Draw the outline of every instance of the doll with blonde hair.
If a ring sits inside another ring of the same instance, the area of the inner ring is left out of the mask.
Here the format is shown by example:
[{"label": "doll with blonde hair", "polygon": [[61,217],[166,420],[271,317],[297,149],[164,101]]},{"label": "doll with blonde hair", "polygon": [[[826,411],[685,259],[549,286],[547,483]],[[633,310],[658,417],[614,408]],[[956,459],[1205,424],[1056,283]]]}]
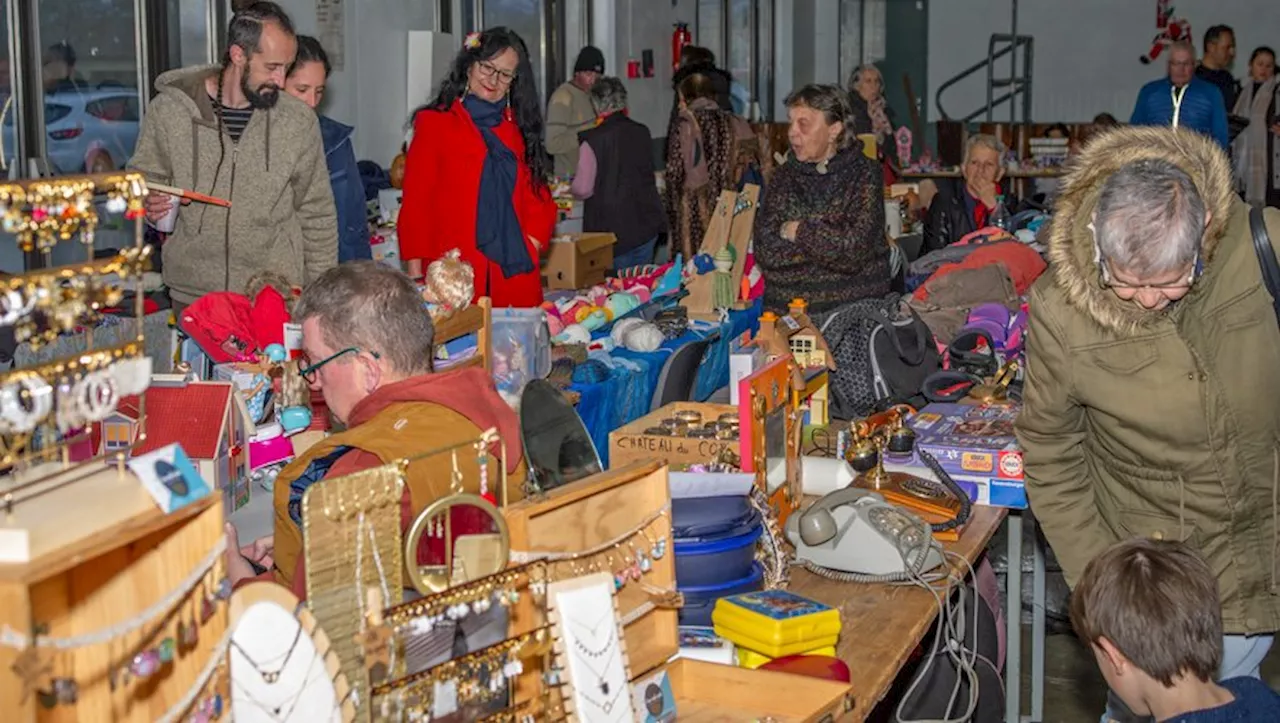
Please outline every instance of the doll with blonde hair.
[{"label": "doll with blonde hair", "polygon": [[427,266],[422,294],[433,322],[439,322],[468,307],[474,294],[474,271],[471,265],[461,260],[459,249],[453,249]]}]

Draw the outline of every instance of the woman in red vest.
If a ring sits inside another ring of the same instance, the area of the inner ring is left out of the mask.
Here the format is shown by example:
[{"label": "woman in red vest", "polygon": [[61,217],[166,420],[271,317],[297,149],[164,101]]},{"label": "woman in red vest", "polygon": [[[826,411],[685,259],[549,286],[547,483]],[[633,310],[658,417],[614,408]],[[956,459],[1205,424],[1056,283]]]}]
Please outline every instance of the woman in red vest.
[{"label": "woman in red vest", "polygon": [[557,211],[546,180],[551,172],[543,140],[543,118],[526,46],[518,34],[502,26],[468,35],[436,98],[415,113],[413,135],[407,154],[403,186],[404,196],[398,222],[399,245],[411,276],[420,277],[428,264],[456,247],[475,271],[475,297],[490,296],[495,307],[537,307],[542,301],[539,259],[552,237]]}]

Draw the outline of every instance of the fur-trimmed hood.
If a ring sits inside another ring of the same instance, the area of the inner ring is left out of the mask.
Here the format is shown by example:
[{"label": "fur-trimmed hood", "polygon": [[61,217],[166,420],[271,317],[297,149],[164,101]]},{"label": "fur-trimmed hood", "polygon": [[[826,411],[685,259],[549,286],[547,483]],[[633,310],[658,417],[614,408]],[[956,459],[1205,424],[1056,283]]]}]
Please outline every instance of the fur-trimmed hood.
[{"label": "fur-trimmed hood", "polygon": [[1191,130],[1149,127],[1128,127],[1114,130],[1096,137],[1073,163],[1060,188],[1048,240],[1053,283],[1063,291],[1068,303],[1079,309],[1104,328],[1124,333],[1152,323],[1164,316],[1163,312],[1146,312],[1133,304],[1122,301],[1112,292],[1101,285],[1093,233],[1088,226],[1098,202],[1102,185],[1107,178],[1126,164],[1145,159],[1164,159],[1176,164],[1191,177],[1211,214],[1202,255],[1207,269],[1212,265],[1214,253],[1226,229],[1235,197],[1230,159],[1212,139]]}]

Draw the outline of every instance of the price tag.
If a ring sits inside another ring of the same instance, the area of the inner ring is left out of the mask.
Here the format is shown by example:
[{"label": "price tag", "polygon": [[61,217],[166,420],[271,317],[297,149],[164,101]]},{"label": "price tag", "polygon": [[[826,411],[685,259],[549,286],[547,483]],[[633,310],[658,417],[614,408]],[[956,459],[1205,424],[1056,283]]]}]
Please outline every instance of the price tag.
[{"label": "price tag", "polygon": [[302,326],[298,324],[286,322],[283,326],[284,332],[284,346],[288,354],[288,358],[293,359],[298,358],[302,352]]},{"label": "price tag", "polygon": [[161,509],[167,514],[210,494],[210,488],[180,445],[175,443],[130,459],[126,465],[137,476]]}]

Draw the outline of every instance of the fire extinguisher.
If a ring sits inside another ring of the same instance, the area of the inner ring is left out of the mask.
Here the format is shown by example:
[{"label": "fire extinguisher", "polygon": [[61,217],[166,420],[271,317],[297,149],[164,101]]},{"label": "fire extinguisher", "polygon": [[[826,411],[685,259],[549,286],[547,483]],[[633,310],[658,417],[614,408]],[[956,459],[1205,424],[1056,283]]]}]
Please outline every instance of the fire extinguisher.
[{"label": "fire extinguisher", "polygon": [[677,22],[672,37],[672,53],[673,71],[679,67],[683,48],[693,42],[692,36],[687,23],[681,22]]}]

